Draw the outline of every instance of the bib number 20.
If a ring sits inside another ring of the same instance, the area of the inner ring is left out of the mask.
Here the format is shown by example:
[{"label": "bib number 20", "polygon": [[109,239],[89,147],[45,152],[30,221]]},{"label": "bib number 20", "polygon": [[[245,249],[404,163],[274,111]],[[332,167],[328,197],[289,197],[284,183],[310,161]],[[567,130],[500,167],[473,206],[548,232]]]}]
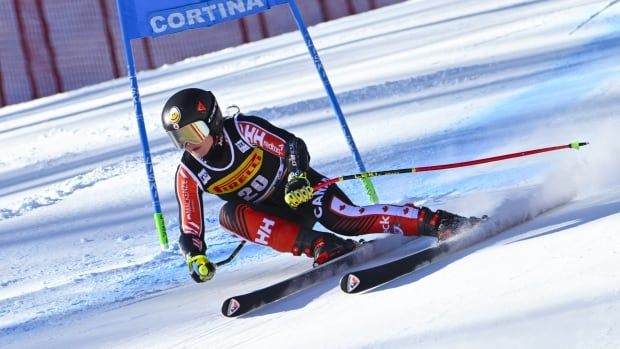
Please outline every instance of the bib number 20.
[{"label": "bib number 20", "polygon": [[256,198],[259,194],[259,193],[263,191],[267,188],[268,184],[268,180],[264,177],[262,175],[258,175],[250,184],[250,186],[242,188],[238,193],[238,196],[244,200],[249,202]]}]

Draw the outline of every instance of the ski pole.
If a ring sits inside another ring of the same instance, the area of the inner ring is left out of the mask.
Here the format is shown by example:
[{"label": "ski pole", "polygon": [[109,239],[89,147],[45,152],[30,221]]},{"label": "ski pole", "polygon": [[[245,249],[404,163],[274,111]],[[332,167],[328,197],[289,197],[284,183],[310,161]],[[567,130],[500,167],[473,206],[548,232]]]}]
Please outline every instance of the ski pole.
[{"label": "ski pole", "polygon": [[438,165],[418,167],[379,171],[375,172],[366,172],[338,177],[332,178],[313,186],[314,191],[335,183],[353,179],[360,179],[379,176],[407,173],[412,173],[434,171],[475,165],[531,155],[563,149],[575,149],[577,150],[582,146],[588,145],[588,142],[573,142],[569,144],[542,148],[501,155],[474,160],[461,162]]},{"label": "ski pole", "polygon": [[237,255],[241,249],[242,249],[246,242],[246,240],[242,240],[237,247],[233,251],[229,257],[221,261],[213,263],[218,267],[219,267],[228,263],[232,261]]}]

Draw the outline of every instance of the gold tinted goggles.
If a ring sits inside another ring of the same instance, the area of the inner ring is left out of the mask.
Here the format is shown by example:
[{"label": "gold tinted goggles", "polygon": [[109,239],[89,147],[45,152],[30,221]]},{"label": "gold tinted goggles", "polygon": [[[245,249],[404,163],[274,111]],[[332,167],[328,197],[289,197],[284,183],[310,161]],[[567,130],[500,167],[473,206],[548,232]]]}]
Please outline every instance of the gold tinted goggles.
[{"label": "gold tinted goggles", "polygon": [[175,146],[179,149],[184,149],[186,143],[199,144],[203,141],[208,137],[210,131],[208,126],[205,121],[197,121],[180,128],[176,130],[172,130],[167,132]]}]

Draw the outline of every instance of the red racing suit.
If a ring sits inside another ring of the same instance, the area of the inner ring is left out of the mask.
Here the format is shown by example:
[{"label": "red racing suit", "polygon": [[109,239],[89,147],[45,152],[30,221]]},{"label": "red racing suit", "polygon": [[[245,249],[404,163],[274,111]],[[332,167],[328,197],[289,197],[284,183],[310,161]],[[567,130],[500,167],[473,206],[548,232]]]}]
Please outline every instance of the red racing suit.
[{"label": "red racing suit", "polygon": [[314,192],[312,200],[292,209],[284,201],[284,189],[291,166],[291,157],[297,157],[301,170],[306,172],[312,186],[327,179],[309,166],[309,157],[304,142],[291,133],[275,126],[260,117],[239,114],[225,120],[222,134],[219,141],[204,159],[197,158],[189,152],[184,152],[176,173],[176,194],[179,206],[180,246],[186,255],[204,254],[206,250],[204,228],[202,195],[206,192],[217,196],[227,202],[220,211],[219,221],[222,227],[244,239],[270,247],[281,252],[293,252],[297,236],[301,229],[311,229],[318,222],[335,233],[349,236],[373,233],[395,233],[405,235],[418,235],[421,222],[420,209],[412,205],[384,205],[356,206],[335,184]]}]

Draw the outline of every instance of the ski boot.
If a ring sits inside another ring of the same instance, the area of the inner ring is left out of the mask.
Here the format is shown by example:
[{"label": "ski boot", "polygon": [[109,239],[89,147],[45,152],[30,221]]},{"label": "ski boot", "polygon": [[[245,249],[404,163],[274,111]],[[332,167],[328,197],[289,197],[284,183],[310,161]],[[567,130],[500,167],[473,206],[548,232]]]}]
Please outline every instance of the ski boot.
[{"label": "ski boot", "polygon": [[420,230],[421,235],[427,235],[437,237],[441,242],[459,233],[461,230],[470,228],[484,220],[486,216],[481,218],[475,217],[464,217],[442,210],[438,210],[433,213],[430,209],[423,207],[421,209],[418,217]]},{"label": "ski boot", "polygon": [[299,234],[295,243],[293,251],[293,255],[300,255],[303,253],[310,257],[314,258],[314,265],[317,266],[325,263],[335,258],[345,254],[351,251],[357,247],[357,243],[353,240],[349,239],[343,239],[335,235],[329,233],[325,233],[303,229]]}]

